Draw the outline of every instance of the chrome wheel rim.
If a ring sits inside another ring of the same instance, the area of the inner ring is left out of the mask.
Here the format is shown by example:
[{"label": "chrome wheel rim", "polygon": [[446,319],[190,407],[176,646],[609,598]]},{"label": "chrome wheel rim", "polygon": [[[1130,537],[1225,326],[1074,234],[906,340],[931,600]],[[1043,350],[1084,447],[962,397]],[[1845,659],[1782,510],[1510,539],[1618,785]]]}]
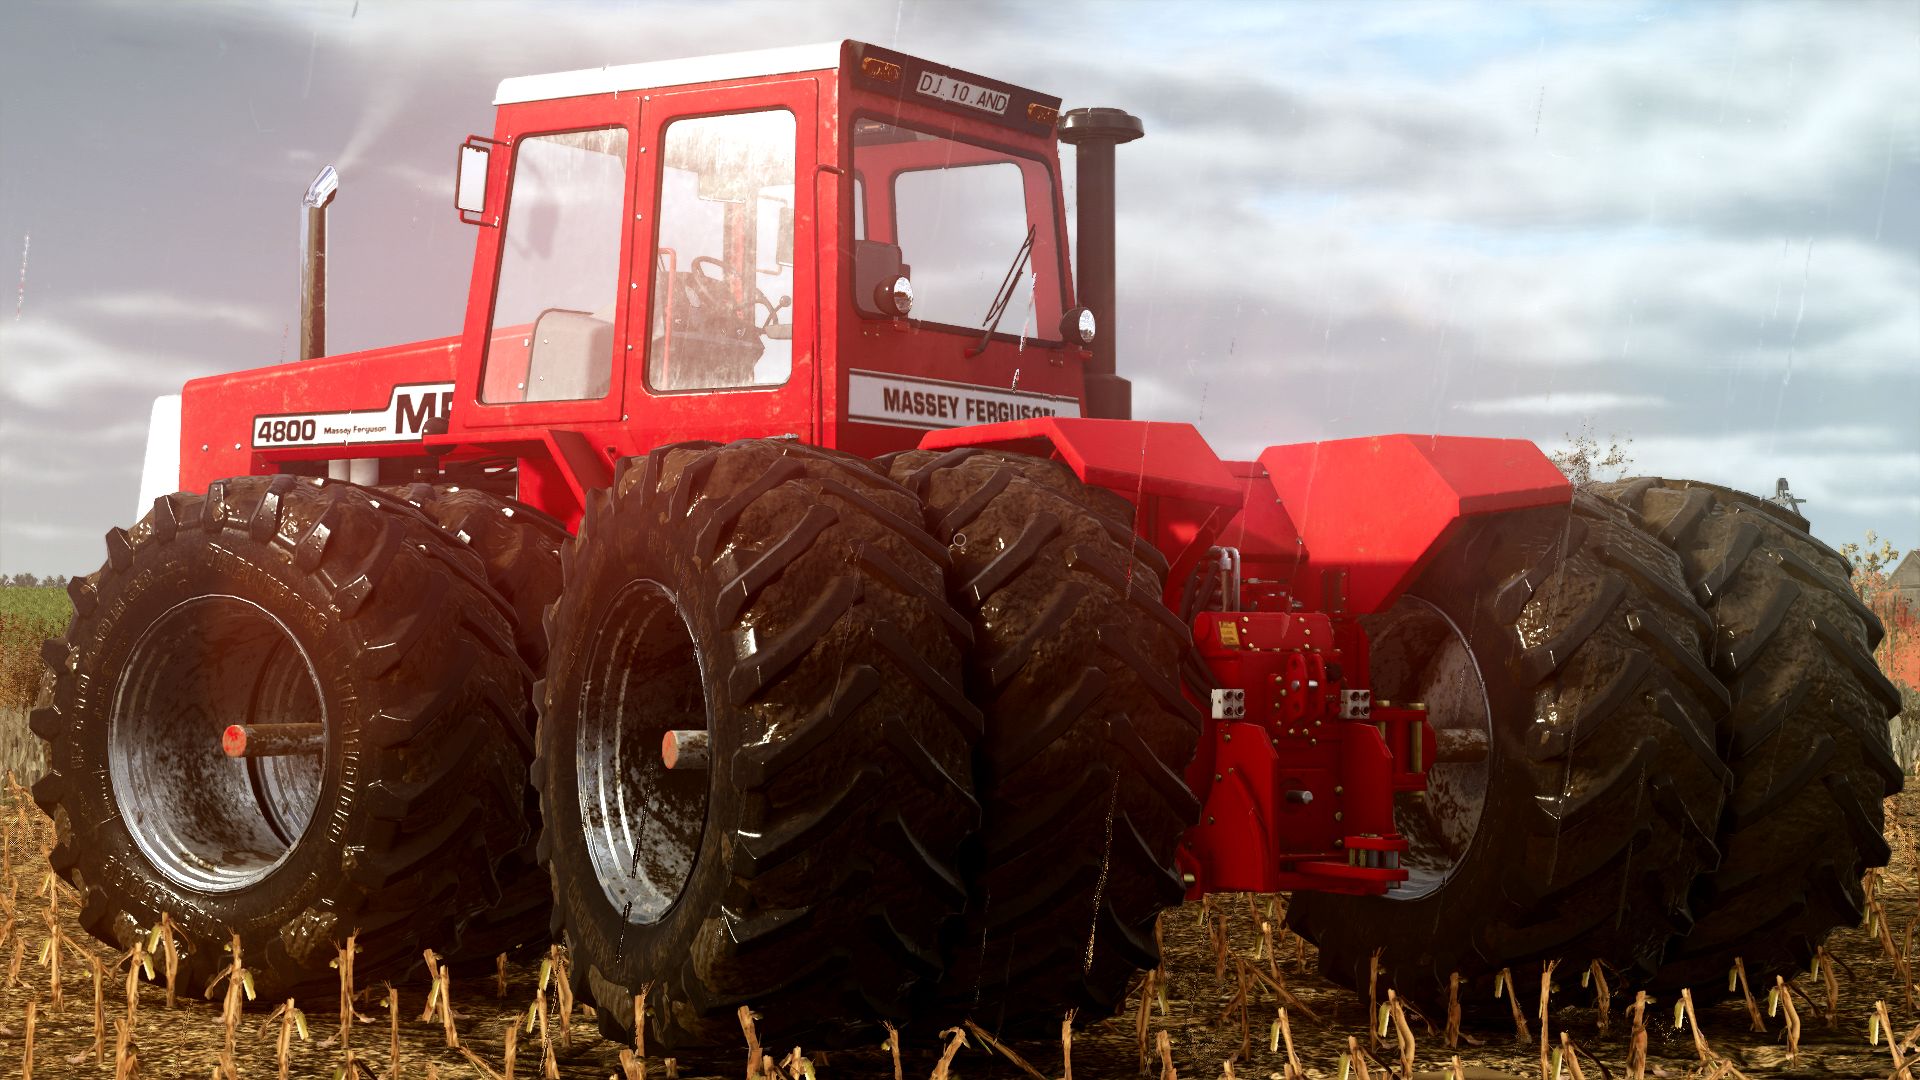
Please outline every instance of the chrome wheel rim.
[{"label": "chrome wheel rim", "polygon": [[305,648],[282,621],[255,603],[232,595],[209,595],[177,603],[146,629],[131,651],[116,688],[108,735],[109,774],[113,795],[135,845],[169,881],[207,894],[233,892],[256,884],[285,864],[314,818],[331,752],[255,759],[230,758],[222,751],[222,733],[232,724],[328,724],[319,676]]}]

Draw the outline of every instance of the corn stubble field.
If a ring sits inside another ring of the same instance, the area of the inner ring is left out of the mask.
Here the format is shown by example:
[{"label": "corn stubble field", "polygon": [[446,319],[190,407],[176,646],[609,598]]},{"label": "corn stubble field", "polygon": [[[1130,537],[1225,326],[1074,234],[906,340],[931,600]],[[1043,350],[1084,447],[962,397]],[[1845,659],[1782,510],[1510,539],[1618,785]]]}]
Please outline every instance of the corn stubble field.
[{"label": "corn stubble field", "polygon": [[1231,894],[1167,911],[1162,919],[1163,967],[1139,978],[1124,1014],[1053,1040],[1002,1044],[982,1030],[901,1030],[892,1045],[832,1052],[759,1044],[754,1015],[743,1016],[738,1046],[677,1059],[601,1039],[589,1011],[565,991],[563,949],[482,973],[424,972],[399,986],[358,980],[346,952],[340,1002],[252,1002],[244,954],[209,988],[170,979],[171,927],[159,927],[131,953],[114,952],[77,928],[75,894],[46,870],[51,828],[20,782],[41,768],[37,742],[25,728],[24,707],[37,683],[38,639],[65,624],[65,597],[58,590],[0,589],[0,755],[9,774],[0,809],[0,1077],[98,1077],[627,1078],[974,1077],[1191,1078],[1528,1077],[1615,1080],[1622,1077],[1905,1076],[1920,1063],[1920,1003],[1910,970],[1920,922],[1920,793],[1887,800],[1892,865],[1869,878],[1875,918],[1831,937],[1820,969],[1693,1012],[1682,999],[1646,1000],[1606,983],[1606,973],[1554,970],[1545,997],[1538,973],[1518,974],[1500,1000],[1462,1001],[1459,1016],[1425,1015],[1383,993],[1375,1003],[1316,976],[1314,949],[1286,930],[1285,898]]}]

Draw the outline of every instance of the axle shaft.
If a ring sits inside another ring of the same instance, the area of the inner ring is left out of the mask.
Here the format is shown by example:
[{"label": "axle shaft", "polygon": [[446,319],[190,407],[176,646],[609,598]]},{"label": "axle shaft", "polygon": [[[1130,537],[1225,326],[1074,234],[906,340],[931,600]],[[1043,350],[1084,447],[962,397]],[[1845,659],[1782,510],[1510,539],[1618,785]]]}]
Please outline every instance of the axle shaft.
[{"label": "axle shaft", "polygon": [[325,745],[325,730],[321,723],[295,724],[230,725],[222,735],[222,749],[226,756],[234,758],[255,758],[323,753]]}]

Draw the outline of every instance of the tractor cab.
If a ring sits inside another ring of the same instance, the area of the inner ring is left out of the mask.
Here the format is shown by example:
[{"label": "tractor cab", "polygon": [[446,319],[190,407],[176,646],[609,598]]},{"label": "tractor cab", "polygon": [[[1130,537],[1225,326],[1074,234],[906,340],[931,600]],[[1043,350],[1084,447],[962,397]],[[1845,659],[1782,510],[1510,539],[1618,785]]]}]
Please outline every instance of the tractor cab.
[{"label": "tractor cab", "polygon": [[462,146],[458,206],[479,235],[446,441],[458,447],[607,425],[586,442],[593,453],[685,439],[782,435],[868,454],[914,446],[926,430],[1045,415],[1078,415],[1093,318],[1074,308],[1056,146],[1059,99],[859,42],[842,43],[508,79],[499,86],[497,129]]}]

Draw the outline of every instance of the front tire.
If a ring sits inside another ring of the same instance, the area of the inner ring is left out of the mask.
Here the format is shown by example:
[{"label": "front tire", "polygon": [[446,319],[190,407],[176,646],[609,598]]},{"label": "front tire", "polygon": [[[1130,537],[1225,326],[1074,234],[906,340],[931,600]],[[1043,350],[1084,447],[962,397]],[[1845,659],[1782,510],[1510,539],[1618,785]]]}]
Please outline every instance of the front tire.
[{"label": "front tire", "polygon": [[1132,532],[1131,506],[1105,490],[1087,487],[1064,464],[1022,455],[959,449],[905,452],[886,461],[891,475],[923,498],[930,528],[956,552],[949,590],[973,624],[974,642],[967,673],[970,696],[984,704],[987,727],[978,760],[985,820],[968,874],[974,900],[932,1010],[945,1024],[969,1017],[1004,1035],[1035,1035],[1053,1031],[1069,1009],[1082,1024],[1098,1021],[1120,1008],[1135,972],[1159,964],[1154,928],[1158,913],[1182,899],[1174,851],[1201,809],[1182,776],[1198,741],[1201,716],[1180,690],[1179,671],[1192,650],[1190,631],[1161,601],[1164,562]]},{"label": "front tire", "polygon": [[1367,988],[1371,956],[1379,948],[1383,984],[1424,1003],[1443,1005],[1452,972],[1483,984],[1504,967],[1521,971],[1554,959],[1577,971],[1596,959],[1641,979],[1651,975],[1670,936],[1689,927],[1688,886],[1718,858],[1711,838],[1728,783],[1711,741],[1727,692],[1703,663],[1712,624],[1685,591],[1675,558],[1614,506],[1577,491],[1571,507],[1511,513],[1473,523],[1434,562],[1394,609],[1368,620],[1376,697],[1425,701],[1436,733],[1475,728],[1486,742],[1483,761],[1433,765],[1426,794],[1396,799],[1396,827],[1410,840],[1410,881],[1377,899],[1297,893],[1290,913],[1296,929],[1319,945],[1323,973],[1350,988]]},{"label": "front tire", "polygon": [[[664,1048],[737,1042],[737,1007],[752,1004],[769,1039],[829,1047],[877,1039],[878,1020],[902,1022],[916,984],[939,975],[941,937],[966,900],[956,858],[978,821],[970,765],[981,718],[958,689],[968,627],[943,597],[947,551],[923,532],[917,500],[855,459],[785,441],[763,440],[721,445],[668,446],[622,465],[613,490],[595,493],[563,562],[566,586],[549,616],[550,669],[540,693],[537,774],[544,826],[539,853],[555,881],[555,925],[572,948],[578,992],[598,1010],[605,1031],[629,1038],[634,994],[650,982],[650,1039]],[[704,732],[711,744],[704,771],[668,770],[662,762],[662,737],[670,730]]]},{"label": "front tire", "polygon": [[[124,949],[168,913],[185,940],[185,985],[198,988],[228,964],[229,932],[239,933],[246,963],[266,998],[337,993],[336,947],[352,933],[361,934],[360,970],[369,978],[398,978],[418,963],[422,949],[450,944],[467,918],[498,900],[494,869],[528,832],[522,796],[530,747],[518,725],[528,677],[514,651],[504,602],[487,588],[475,559],[405,504],[356,486],[284,475],[219,481],[206,493],[163,496],[139,525],[107,534],[108,564],[69,588],[76,611],[65,637],[44,650],[53,674],[50,699],[30,717],[34,731],[48,742],[51,770],[33,789],[55,824],[52,866],[82,894],[81,926]],[[320,724],[323,748],[316,754],[229,759],[220,748],[228,724]]]}]

